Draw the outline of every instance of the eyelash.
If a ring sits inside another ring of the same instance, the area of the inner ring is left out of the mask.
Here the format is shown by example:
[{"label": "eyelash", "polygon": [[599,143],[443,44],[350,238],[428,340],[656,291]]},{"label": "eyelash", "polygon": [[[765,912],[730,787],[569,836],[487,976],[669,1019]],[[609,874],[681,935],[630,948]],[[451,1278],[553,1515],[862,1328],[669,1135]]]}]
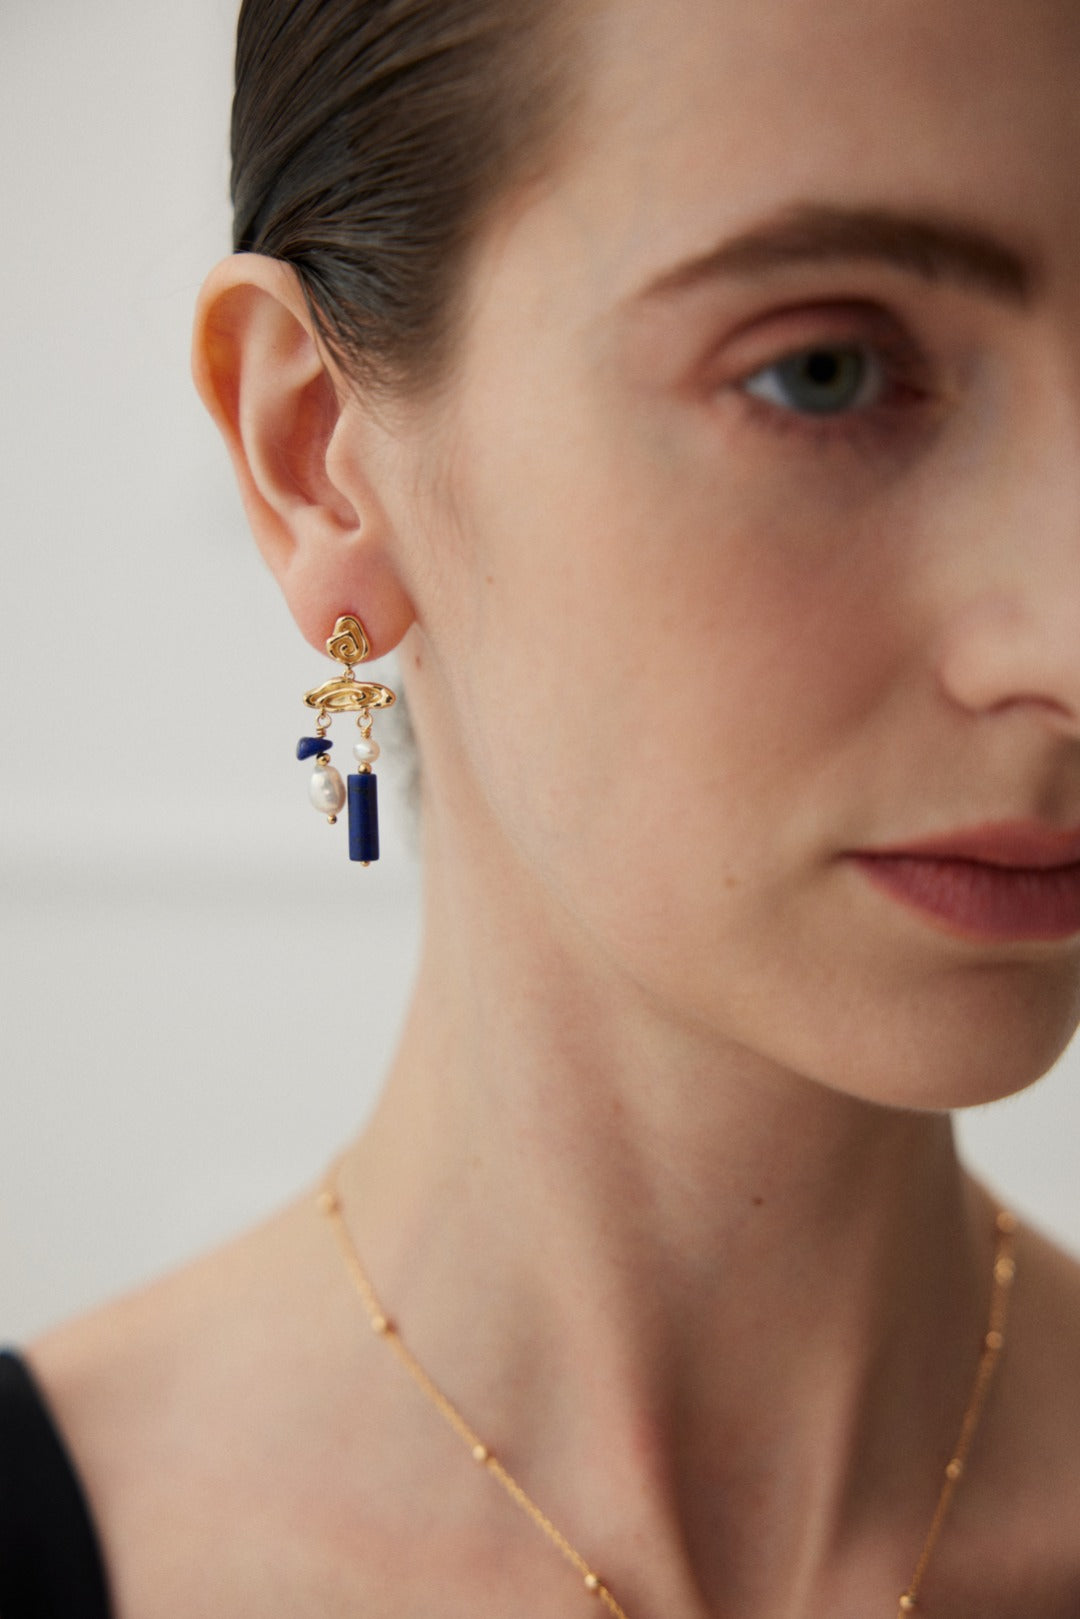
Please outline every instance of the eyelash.
[{"label": "eyelash", "polygon": [[[911,341],[870,340],[859,336],[829,336],[788,349],[730,384],[748,418],[779,436],[796,436],[811,447],[850,444],[863,447],[869,440],[887,440],[915,425],[913,415],[929,405],[933,393],[927,382],[927,363]],[[815,413],[765,400],[747,391],[748,384],[793,360],[818,352],[830,353],[840,350],[856,350],[870,355],[879,366],[882,376],[881,396],[873,404],[849,407],[832,413]]]}]

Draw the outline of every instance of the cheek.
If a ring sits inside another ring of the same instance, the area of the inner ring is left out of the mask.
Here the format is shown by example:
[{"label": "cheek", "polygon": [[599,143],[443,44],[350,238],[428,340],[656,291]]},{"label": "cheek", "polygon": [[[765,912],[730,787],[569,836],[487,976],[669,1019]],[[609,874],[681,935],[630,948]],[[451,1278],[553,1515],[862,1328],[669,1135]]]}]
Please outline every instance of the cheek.
[{"label": "cheek", "polygon": [[[619,905],[730,911],[734,889],[795,859],[809,832],[828,835],[828,804],[806,803],[807,772],[820,773],[866,724],[902,652],[901,615],[891,605],[901,584],[887,545],[855,516],[803,502],[719,442],[633,419],[608,400],[578,409],[535,388],[528,424],[484,411],[466,423],[458,461],[457,503],[473,549],[466,644],[455,659],[462,712],[478,716],[469,745],[486,794],[516,840],[561,888],[603,908],[608,926],[620,924]],[[632,898],[624,878],[637,871]]]}]

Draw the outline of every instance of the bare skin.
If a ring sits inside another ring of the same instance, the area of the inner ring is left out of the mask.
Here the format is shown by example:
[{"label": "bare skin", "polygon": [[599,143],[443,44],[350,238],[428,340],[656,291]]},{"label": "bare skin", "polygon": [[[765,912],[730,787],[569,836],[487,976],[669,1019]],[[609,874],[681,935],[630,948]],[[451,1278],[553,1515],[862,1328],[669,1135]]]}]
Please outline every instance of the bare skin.
[{"label": "bare skin", "polygon": [[[994,1204],[957,1165],[947,1111],[1031,1084],[1068,1043],[1080,1015],[1080,942],[976,941],[915,914],[866,884],[849,852],[995,819],[1080,824],[1080,362],[1078,18],[1067,0],[618,1],[590,24],[591,83],[574,140],[543,185],[500,210],[478,252],[458,369],[438,395],[382,407],[350,396],[321,358],[291,274],[266,260],[231,259],[209,278],[200,307],[195,374],[233,454],[253,528],[306,636],[319,647],[340,611],[359,611],[379,653],[399,643],[425,769],[425,945],[417,991],[379,1111],[341,1170],[349,1227],[414,1350],[638,1619],[800,1619],[894,1613],[919,1552],[970,1389],[988,1302]],[[85,1472],[124,1619],[225,1612],[414,1619],[588,1613],[591,1600],[543,1538],[473,1465],[368,1329],[311,1197],[252,1235],[142,1295],[34,1345],[30,1354]],[[1080,1592],[1080,1269],[1025,1230],[1008,1347],[957,1507],[926,1582],[924,1611],[954,1619],[1077,1619]],[[805,203],[961,221],[1001,239],[1030,270],[1028,295],[853,254],[671,283],[673,270]],[[867,355],[867,390],[845,411],[812,420],[779,390],[782,357],[831,342]]]}]

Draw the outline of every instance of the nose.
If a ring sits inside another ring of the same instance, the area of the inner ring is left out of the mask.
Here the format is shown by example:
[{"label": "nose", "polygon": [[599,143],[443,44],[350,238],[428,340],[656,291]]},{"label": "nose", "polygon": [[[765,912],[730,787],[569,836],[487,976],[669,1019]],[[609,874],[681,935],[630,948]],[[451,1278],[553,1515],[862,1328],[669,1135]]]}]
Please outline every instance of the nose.
[{"label": "nose", "polygon": [[996,713],[1026,707],[1051,730],[1080,737],[1080,554],[1073,578],[1060,578],[1058,599],[1043,605],[1034,601],[1031,582],[1023,593],[999,591],[985,594],[955,621],[938,668],[941,685],[952,701],[972,713]]},{"label": "nose", "polygon": [[1027,709],[1038,722],[1055,733],[1080,737],[1080,398],[1058,391],[1051,408],[1032,413],[1038,429],[1014,438],[977,502],[977,512],[955,513],[965,537],[952,548],[950,599],[936,663],[940,685],[950,701],[973,713],[988,714]]}]

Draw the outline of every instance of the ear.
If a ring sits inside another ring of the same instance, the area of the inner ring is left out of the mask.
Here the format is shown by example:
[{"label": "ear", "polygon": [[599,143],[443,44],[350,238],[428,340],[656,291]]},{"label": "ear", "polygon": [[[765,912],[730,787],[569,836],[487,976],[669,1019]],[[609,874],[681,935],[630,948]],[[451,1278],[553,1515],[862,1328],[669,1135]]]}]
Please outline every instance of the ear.
[{"label": "ear", "polygon": [[250,526],[304,636],[321,651],[337,618],[349,612],[362,619],[376,657],[391,649],[403,636],[415,614],[395,568],[393,539],[385,512],[364,472],[363,444],[350,443],[348,455],[341,453],[341,439],[362,437],[363,421],[352,394],[321,349],[299,281],[291,267],[263,255],[245,254],[228,258],[210,273],[198,299],[193,346],[193,373],[199,393],[223,435],[234,465]]}]

